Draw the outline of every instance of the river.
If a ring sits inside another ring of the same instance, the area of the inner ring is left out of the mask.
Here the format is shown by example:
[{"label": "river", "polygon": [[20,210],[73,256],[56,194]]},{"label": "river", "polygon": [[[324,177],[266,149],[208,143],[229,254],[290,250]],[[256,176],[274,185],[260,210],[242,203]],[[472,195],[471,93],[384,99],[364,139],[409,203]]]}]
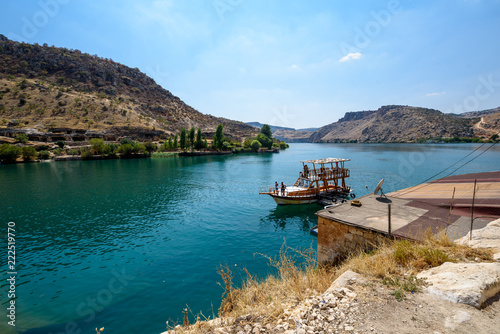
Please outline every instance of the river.
[{"label": "river", "polygon": [[[170,158],[38,163],[0,166],[2,249],[6,249],[8,222],[14,222],[16,231],[16,331],[31,333],[92,333],[96,327],[105,327],[105,333],[158,333],[165,330],[165,321],[182,322],[182,310],[189,306],[191,319],[200,312],[207,317],[217,315],[222,293],[217,268],[225,264],[234,269],[236,282],[245,277],[240,268],[246,267],[252,274],[262,277],[271,271],[265,258],[258,254],[276,255],[285,241],[288,246],[296,248],[316,247],[316,239],[309,234],[309,229],[318,222],[314,213],[322,207],[316,204],[300,206],[277,207],[271,197],[257,194],[260,187],[273,185],[275,181],[292,184],[298,176],[302,160],[332,157],[352,159],[345,166],[351,170],[350,184],[358,197],[367,194],[366,185],[373,189],[381,178],[385,178],[384,193],[418,184],[456,163],[439,177],[444,177],[488,148],[491,144],[307,144],[291,144],[289,149],[278,154],[248,154],[225,156],[181,157]],[[500,145],[496,145],[453,174],[500,170]],[[14,333],[3,316],[0,326],[1,333]],[[2,307],[8,307],[7,282],[2,287]],[[7,251],[0,262],[4,275],[7,279]]]}]

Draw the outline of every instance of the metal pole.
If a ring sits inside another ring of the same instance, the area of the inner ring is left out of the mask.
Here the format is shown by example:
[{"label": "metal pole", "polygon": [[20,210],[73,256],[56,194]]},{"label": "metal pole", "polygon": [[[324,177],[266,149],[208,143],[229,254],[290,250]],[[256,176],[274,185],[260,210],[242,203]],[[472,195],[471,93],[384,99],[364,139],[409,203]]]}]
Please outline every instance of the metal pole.
[{"label": "metal pole", "polygon": [[388,235],[391,236],[391,204],[388,204]]},{"label": "metal pole", "polygon": [[475,179],[474,183],[473,196],[472,200],[471,215],[470,233],[470,239],[468,240],[472,240],[473,220],[474,208],[475,197],[476,189],[476,187],[477,179]]},{"label": "metal pole", "polygon": [[450,219],[453,208],[453,204],[454,198],[456,187],[454,187],[451,201],[449,215],[447,224],[447,228],[449,225]]}]

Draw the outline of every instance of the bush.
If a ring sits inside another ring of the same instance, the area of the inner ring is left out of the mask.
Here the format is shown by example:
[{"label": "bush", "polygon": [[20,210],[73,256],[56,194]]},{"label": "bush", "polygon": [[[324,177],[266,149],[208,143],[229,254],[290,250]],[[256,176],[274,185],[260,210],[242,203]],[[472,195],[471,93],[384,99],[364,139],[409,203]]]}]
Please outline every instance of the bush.
[{"label": "bush", "polygon": [[22,152],[23,160],[27,161],[32,160],[36,158],[38,154],[35,148],[33,147],[26,146],[22,148]]},{"label": "bush", "polygon": [[93,156],[91,152],[87,149],[83,150],[81,154],[81,157],[83,160],[87,160],[92,159]]},{"label": "bush", "polygon": [[58,156],[62,155],[63,149],[59,147],[55,149],[54,148],[53,154],[54,152],[54,155]]},{"label": "bush", "polygon": [[289,148],[289,145],[286,143],[282,141],[282,142],[279,143],[280,150],[281,149],[283,150]]},{"label": "bush", "polygon": [[133,151],[133,148],[131,144],[127,143],[120,145],[117,150],[117,152],[125,156],[131,155]]},{"label": "bush", "polygon": [[122,140],[121,138],[121,142],[122,146],[124,144],[132,144],[133,142],[133,141],[127,138],[123,138]]},{"label": "bush", "polygon": [[104,153],[105,141],[99,138],[92,138],[89,142],[91,146],[90,150],[92,154],[94,154],[99,155]]},{"label": "bush", "polygon": [[45,160],[50,159],[50,152],[46,150],[43,150],[38,153],[40,159]]},{"label": "bush", "polygon": [[54,143],[62,149],[63,147],[64,149],[65,143],[65,141],[63,140],[59,140]]},{"label": "bush", "polygon": [[26,144],[28,141],[28,136],[25,134],[18,134],[20,135],[16,135],[15,138],[18,143]]},{"label": "bush", "polygon": [[255,139],[259,141],[263,147],[268,147],[266,148],[271,149],[273,142],[274,141],[270,138],[261,133],[257,135]]},{"label": "bush", "polygon": [[42,151],[50,149],[49,148],[49,146],[47,145],[40,145],[36,147],[37,152],[38,151]]},{"label": "bush", "polygon": [[156,144],[151,142],[152,141],[148,141],[144,143],[145,149],[148,153],[150,153],[158,150],[158,148]]},{"label": "bush", "polygon": [[78,155],[81,153],[76,149],[70,149],[65,152],[69,155],[75,156],[73,155]]},{"label": "bush", "polygon": [[251,142],[251,146],[252,150],[257,151],[262,147],[262,145],[258,140],[254,140]]},{"label": "bush", "polygon": [[7,163],[11,163],[16,161],[17,159],[21,154],[21,148],[14,145],[5,144],[1,144],[3,145],[0,145],[0,161],[2,161]]}]

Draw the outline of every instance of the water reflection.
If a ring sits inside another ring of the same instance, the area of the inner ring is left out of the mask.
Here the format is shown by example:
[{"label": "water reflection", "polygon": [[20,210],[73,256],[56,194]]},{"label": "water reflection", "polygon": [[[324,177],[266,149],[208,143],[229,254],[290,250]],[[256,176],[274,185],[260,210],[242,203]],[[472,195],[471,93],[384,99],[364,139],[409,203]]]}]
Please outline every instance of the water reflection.
[{"label": "water reflection", "polygon": [[261,226],[273,226],[275,230],[284,230],[289,225],[294,225],[299,226],[302,231],[307,231],[312,227],[317,224],[317,216],[314,214],[323,207],[315,203],[311,204],[277,206],[270,210],[268,215],[267,215],[261,219]]}]

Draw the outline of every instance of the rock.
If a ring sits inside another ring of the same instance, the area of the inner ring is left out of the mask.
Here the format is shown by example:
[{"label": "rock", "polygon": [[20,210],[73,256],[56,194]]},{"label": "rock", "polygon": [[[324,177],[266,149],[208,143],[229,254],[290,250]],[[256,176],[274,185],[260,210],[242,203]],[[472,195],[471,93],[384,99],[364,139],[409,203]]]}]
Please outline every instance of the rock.
[{"label": "rock", "polygon": [[470,231],[466,236],[455,241],[456,243],[468,245],[473,248],[489,248],[493,249],[494,253],[493,258],[498,261],[500,261],[500,219],[491,222],[485,227],[481,229],[473,230],[472,235],[472,240],[470,240]]},{"label": "rock", "polygon": [[426,292],[433,294],[443,299],[458,303],[467,304],[479,308],[490,298],[500,292],[500,263],[451,263],[447,262],[442,265],[423,272],[417,275],[418,278],[425,279],[432,285],[425,288]]},{"label": "rock", "polygon": [[342,292],[341,294],[345,294],[345,290],[344,289],[351,285],[355,283],[361,283],[365,281],[365,279],[360,275],[352,271],[348,270],[341,275],[335,280],[327,291],[327,292],[337,296],[340,291],[339,292],[339,288]]},{"label": "rock", "polygon": [[453,330],[454,331],[457,326],[463,323],[471,320],[471,316],[468,312],[462,311],[456,311],[454,315],[445,319],[445,326]]}]

